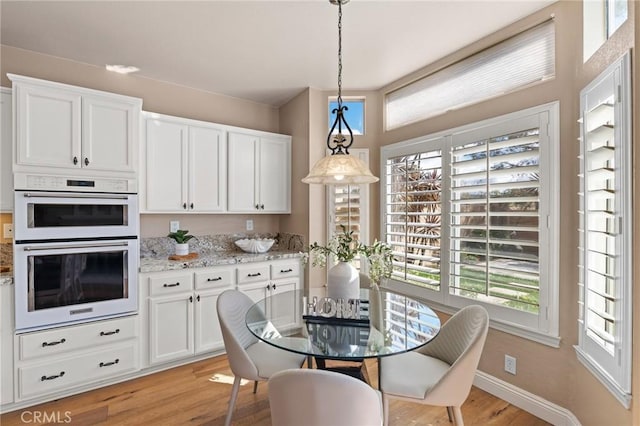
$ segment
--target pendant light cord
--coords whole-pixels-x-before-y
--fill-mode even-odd
[[[337,100],[339,109],[342,105],[341,89],[342,83],[342,77],[341,79],[342,71],[342,0],[338,0],[338,95]]]

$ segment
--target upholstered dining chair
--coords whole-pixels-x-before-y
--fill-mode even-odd
[[[447,407],[449,418],[457,426],[463,426],[461,406],[469,394],[488,330],[489,320],[487,311],[482,306],[472,305],[461,309],[446,322],[432,342],[415,351],[382,358],[380,362],[381,373],[380,388],[383,394],[385,425],[388,425],[389,413],[389,400],[394,399],[431,405]]]
[[[245,318],[247,312],[254,303],[246,294],[236,290],[225,290],[218,298],[216,306],[222,333],[224,344],[231,370],[235,376],[225,422],[225,426],[230,425],[241,381],[242,378],[254,381],[254,394],[256,390],[258,381],[266,381],[275,373],[288,369],[298,369],[304,362],[306,356],[280,349],[261,341],[250,332],[246,325]]]
[[[383,412],[380,393],[362,381],[347,375],[325,370],[298,369],[284,371],[273,375],[269,380],[269,401],[273,426],[329,426],[382,426]]]

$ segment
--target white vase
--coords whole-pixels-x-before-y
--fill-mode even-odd
[[[359,273],[357,269],[347,262],[340,262],[329,270],[327,286],[327,296],[335,300],[340,299],[346,300],[353,299],[359,299],[360,295]]]
[[[176,243],[175,246],[175,254],[178,255],[188,255],[189,253],[189,245],[188,243],[184,243],[180,244],[181,243]]]

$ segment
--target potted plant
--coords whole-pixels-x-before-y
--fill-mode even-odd
[[[175,232],[170,232],[167,236],[172,239],[176,242],[175,247],[175,255],[189,255],[189,246],[188,241],[196,237],[192,235],[188,234],[189,230],[178,230]]]
[[[359,297],[359,273],[350,262],[358,255],[367,260],[369,267],[368,274],[372,283],[377,284],[384,278],[391,276],[393,255],[390,247],[386,244],[377,240],[371,245],[366,245],[354,238],[353,231],[347,231],[345,226],[341,224],[342,232],[334,234],[325,247],[315,242],[310,245],[308,250],[313,266],[325,267],[328,257],[333,257],[339,262],[329,270],[327,286],[328,296],[335,299],[341,298],[346,300]]]

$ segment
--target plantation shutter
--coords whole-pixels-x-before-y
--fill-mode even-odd
[[[353,231],[353,237],[362,242],[368,244],[369,242],[368,222],[369,210],[368,185],[360,184],[352,184],[350,185],[329,185],[327,190],[328,194],[329,223],[327,227],[328,231],[328,240],[334,235],[342,232],[342,225],[349,231]],[[369,163],[369,149],[350,149],[350,155],[356,156],[368,165]],[[351,264],[360,270],[360,260],[358,255]]]
[[[623,104],[623,98],[629,99],[629,60],[627,54],[581,92],[581,129],[579,239],[579,284],[580,288],[579,311],[580,340],[578,351],[582,362],[595,365],[596,376],[603,380],[623,404],[628,405],[630,397],[631,307],[631,237],[632,233],[631,214],[630,121],[628,106]]]
[[[449,290],[451,294],[480,300],[537,314],[539,307],[540,275],[539,269],[540,186],[540,127],[536,120],[523,120],[522,124],[511,123],[512,130],[503,134],[491,134],[475,139],[468,137],[454,138],[451,154],[451,184],[450,205],[451,217]]]
[[[442,187],[442,150],[438,149],[387,158],[386,163],[386,241],[392,248],[394,259],[392,278],[439,291],[441,282],[440,260]]]

